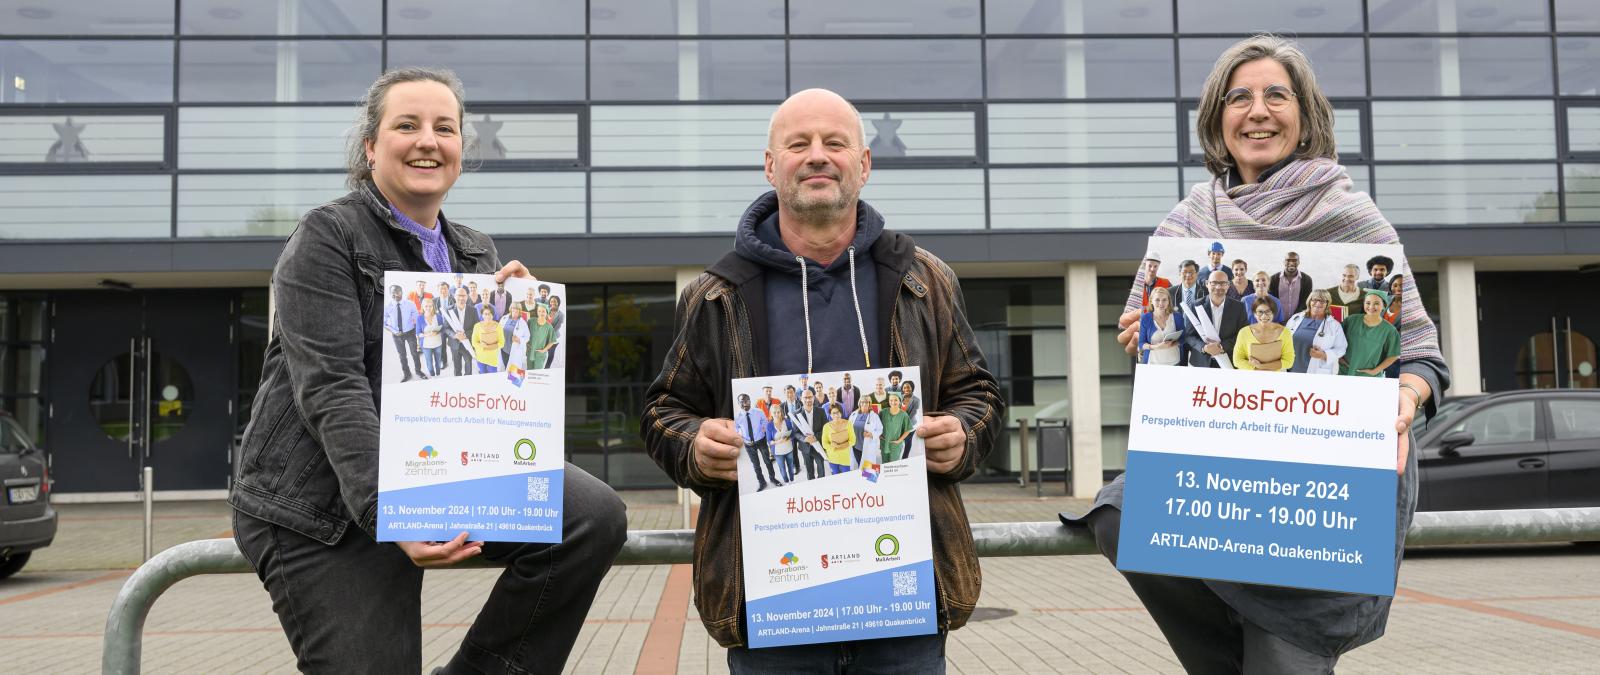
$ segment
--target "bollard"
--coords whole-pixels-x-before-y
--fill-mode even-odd
[[[153,551],[153,467],[145,466],[142,471],[143,523],[143,561],[147,562],[151,559]]]
[[[140,672],[142,631],[150,609],[159,596],[181,579],[204,574],[245,573],[253,571],[232,539],[210,539],[183,543],[163,551],[137,569],[126,581],[116,597],[108,615],[103,643],[102,672],[135,674]],[[1600,540],[1600,507],[1581,508],[1417,513],[1406,539],[1407,546],[1540,543]],[[1053,522],[981,523],[971,525],[978,556],[982,557],[1044,556],[1098,554],[1098,550],[1088,529]],[[686,564],[692,562],[693,530],[631,530],[616,565]],[[470,559],[456,568],[493,568],[498,566],[482,559]]]

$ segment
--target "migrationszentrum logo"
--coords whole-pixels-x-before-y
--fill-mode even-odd
[[[799,558],[792,552],[786,552],[779,562],[782,565],[789,566],[799,562]]]
[[[418,456],[423,459],[436,459],[440,454],[430,445],[425,447],[419,451]]]

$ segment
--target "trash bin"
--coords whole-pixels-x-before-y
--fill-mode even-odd
[[[1036,421],[1035,446],[1035,468],[1040,486],[1037,490],[1042,491],[1042,480],[1044,471],[1063,471],[1065,484],[1071,488],[1070,418],[1060,417],[1058,418],[1040,418]]]

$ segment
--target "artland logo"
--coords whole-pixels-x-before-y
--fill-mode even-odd
[[[423,459],[436,459],[440,454],[430,445],[424,447],[418,454],[419,457]]]
[[[831,566],[845,565],[860,562],[862,554],[858,553],[836,553],[832,554],[823,554],[820,556],[822,569],[827,569]]]
[[[779,564],[787,566],[792,565],[799,562],[799,558],[792,552],[786,552],[782,558],[780,558]]]
[[[516,442],[513,453],[516,463],[529,463],[533,462],[537,454],[537,448],[533,441],[524,437]]]
[[[460,454],[460,461],[461,465],[466,466],[469,464],[469,456],[468,451],[462,451]]]
[[[899,560],[900,544],[898,540],[894,535],[885,533],[879,536],[875,542],[874,547],[879,562]]]

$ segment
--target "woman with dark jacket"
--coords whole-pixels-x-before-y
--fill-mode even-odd
[[[1157,228],[1155,236],[1396,244],[1399,236],[1365,193],[1356,192],[1345,168],[1336,162],[1332,107],[1318,86],[1308,58],[1293,42],[1270,35],[1258,35],[1235,44],[1220,55],[1201,92],[1196,130],[1213,180],[1197,185]],[[1382,636],[1392,598],[1294,589],[1250,584],[1127,573],[1126,578],[1144,603],[1184,667],[1191,672],[1331,672],[1341,654]],[[1397,419],[1395,563],[1400,564],[1405,536],[1416,508],[1417,468],[1409,431],[1417,414],[1434,409],[1435,395],[1449,384],[1449,374],[1438,347],[1437,334],[1413,288],[1404,294],[1402,361]],[[1103,554],[1115,562],[1124,480],[1120,477],[1102,490],[1089,514],[1080,519],[1063,515],[1068,522],[1085,522],[1094,532]],[[1138,328],[1140,279],[1135,279],[1118,339],[1133,353]]]
[[[423,568],[447,566],[478,555],[506,567],[446,672],[558,672],[571,650],[599,584],[626,537],[625,507],[610,488],[569,462],[564,466],[564,541],[554,544],[467,542],[465,532],[450,541],[381,543],[376,540],[383,273],[387,271],[494,273],[498,279],[531,276],[518,261],[502,266],[489,237],[446,219],[439,208],[461,171],[464,98],[459,80],[449,72],[407,67],[383,74],[367,92],[349,151],[350,194],[307,212],[287,242],[271,278],[277,309],[259,390],[241,448],[232,494],[235,539],[266,587],[302,673],[414,673],[421,670],[420,598]]]

